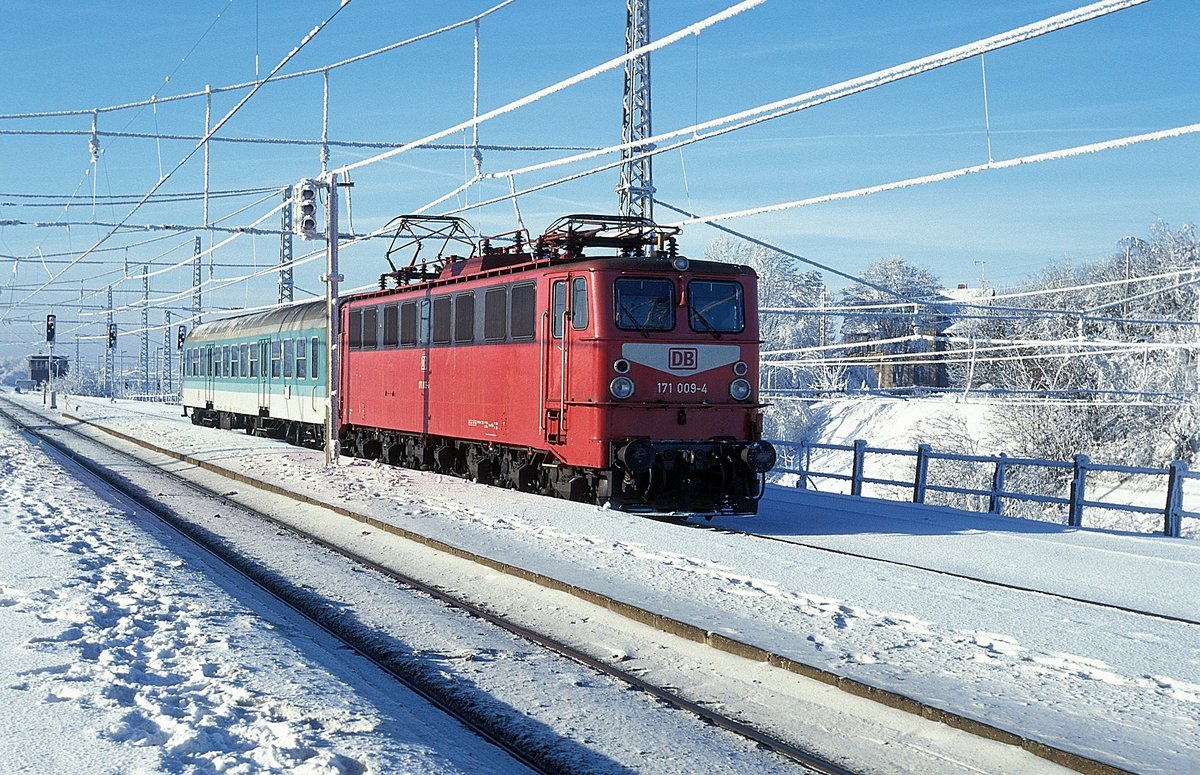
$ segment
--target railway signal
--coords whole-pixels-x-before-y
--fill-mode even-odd
[[[311,179],[301,179],[294,188],[294,204],[295,208],[294,221],[294,228],[297,235],[306,240],[316,239],[322,236],[318,228],[317,215],[317,192],[318,182]]]
[[[117,339],[117,325],[114,323],[110,323],[108,327],[108,341],[107,345],[110,350],[116,347]]]
[[[186,336],[186,326],[181,324],[177,328],[177,349],[182,350],[183,348]]]
[[[46,341],[52,344],[55,340],[56,332],[56,315],[48,313],[46,321]]]

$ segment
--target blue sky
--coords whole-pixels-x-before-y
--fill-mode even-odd
[[[1125,235],[1144,236],[1158,218],[1174,226],[1195,221],[1200,199],[1200,139],[1194,135],[1083,157],[981,174],[945,183],[730,221],[726,225],[852,274],[884,255],[896,254],[933,271],[947,283],[1015,283],[1052,262],[1090,260],[1110,254]],[[199,0],[185,4],[135,1],[43,4],[0,1],[8,31],[0,44],[6,75],[0,114],[89,109],[252,80],[265,74],[338,4],[329,1]],[[659,156],[654,165],[660,199],[705,215],[828,194],[986,162],[982,68],[975,59]],[[1057,0],[975,3],[946,0],[897,3],[773,0],[653,55],[654,129],[666,131],[767,103],[977,40],[1081,6]],[[1000,160],[1196,123],[1200,83],[1193,52],[1200,6],[1191,0],[1156,1],[987,55],[987,102],[993,158]],[[102,156],[92,170],[86,136],[19,136],[18,130],[88,130],[91,118],[0,119],[0,193],[74,198],[71,210],[30,207],[31,201],[0,195],[0,221],[120,221],[130,205],[92,205],[91,194],[144,194],[196,144],[190,141],[101,138]],[[473,31],[470,26],[330,74],[330,136],[336,140],[404,142],[458,123],[471,115]],[[485,112],[621,54],[624,46],[624,2],[517,1],[481,22],[480,104]],[[79,294],[115,282],[118,301],[141,293],[140,264],[161,267],[191,255],[192,235],[178,233],[146,246],[99,253],[72,269],[0,323],[0,347],[36,345],[45,312],[59,312],[64,335],[100,336],[98,319],[79,313]],[[622,75],[617,69],[481,126],[481,143],[604,146],[620,141]],[[319,67],[468,17],[495,4],[493,0],[412,3],[354,0],[283,71]],[[450,150],[410,152],[354,171],[353,227],[364,232],[453,190],[472,174],[468,153]],[[35,258],[0,262],[0,312],[63,268],[36,255],[81,252],[107,233],[103,227],[42,228],[0,225],[0,254]],[[264,86],[221,132],[223,136],[318,139],[322,129],[322,81],[317,77]],[[218,144],[212,149],[212,189],[280,186],[321,171],[315,147]],[[615,211],[616,173],[611,171],[520,198],[523,221],[535,233],[563,213]],[[99,115],[99,129],[195,135],[204,127],[203,99]],[[652,0],[652,39],[664,36],[732,4],[707,0]],[[276,259],[278,240],[243,238],[216,254],[214,277],[233,276]],[[200,224],[200,203],[146,206],[129,218],[130,224]],[[367,284],[386,268],[378,242],[345,253],[350,284]],[[206,305],[257,304],[274,294],[273,278],[209,293]],[[482,233],[516,228],[510,203],[465,213]],[[484,152],[483,170],[491,173],[556,156],[555,152]],[[197,191],[204,183],[199,153],[162,190]],[[698,256],[718,232],[695,224],[684,233],[684,250]],[[154,278],[155,295],[190,287],[190,270]],[[455,201],[477,202],[508,190],[502,181],[485,181]],[[297,286],[319,292],[319,262],[297,269]],[[373,155],[374,149],[333,149],[332,168]],[[228,216],[254,200],[213,201],[213,218]],[[213,120],[231,108],[243,92],[213,97]],[[229,225],[246,225],[269,209],[271,202],[230,218]],[[103,247],[117,248],[147,239],[141,234],[113,236]],[[520,187],[586,167],[577,166],[517,180]],[[138,313],[121,312],[122,330],[136,324]]]

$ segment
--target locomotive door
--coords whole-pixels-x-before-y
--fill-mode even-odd
[[[545,337],[543,369],[544,377],[543,409],[542,413],[544,437],[549,444],[565,444],[570,425],[569,410],[572,392],[571,377],[571,364],[572,352],[588,323],[587,282],[585,277],[567,275],[550,278],[550,307],[543,330]]]

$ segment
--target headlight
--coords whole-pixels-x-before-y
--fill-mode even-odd
[[[622,357],[613,362],[613,369],[619,374],[625,374],[630,370],[631,366],[630,362]]]
[[[678,256],[672,260],[672,265],[677,271],[682,272],[686,271],[690,265],[688,259],[682,256]]]
[[[633,396],[635,386],[632,380],[625,376],[618,376],[611,381],[610,386],[610,392],[616,399],[623,400]]]
[[[734,400],[741,401],[747,400],[750,396],[752,391],[750,383],[745,379],[738,378],[731,382],[729,388],[730,395]]]
[[[732,370],[734,374],[740,377],[745,376],[748,372],[748,365],[743,361],[738,361],[733,364]]]
[[[773,445],[765,441],[757,441],[750,444],[741,451],[741,458],[754,473],[764,473],[774,467],[777,456]]]

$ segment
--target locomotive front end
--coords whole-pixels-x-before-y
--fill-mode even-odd
[[[776,455],[771,444],[762,439],[762,406],[758,400],[758,364],[759,334],[756,303],[757,278],[749,267],[712,262],[691,262],[677,255],[670,260],[625,268],[601,287],[611,289],[613,332],[608,389],[611,475],[607,495],[612,507],[636,511],[754,514],[763,490],[766,472],[774,466]]]

